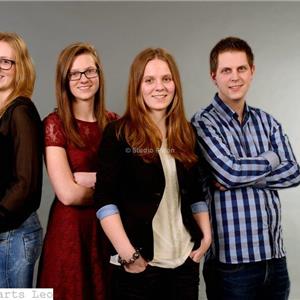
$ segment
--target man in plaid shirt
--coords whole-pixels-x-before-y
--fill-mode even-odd
[[[210,70],[212,79],[218,90],[210,105],[193,116],[192,122],[197,131],[199,144],[210,169],[213,183],[209,190],[209,203],[213,232],[213,245],[204,265],[204,276],[206,283],[208,299],[223,300],[270,299],[275,300],[288,299],[290,285],[282,237],[281,220],[281,205],[277,190],[298,185],[300,181],[299,166],[296,161],[290,144],[279,123],[269,114],[261,110],[247,105],[245,99],[255,71],[254,58],[251,48],[245,41],[234,37],[228,37],[218,42],[210,54]]]

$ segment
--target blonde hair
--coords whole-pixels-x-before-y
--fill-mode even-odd
[[[75,58],[82,54],[86,54],[91,55],[98,70],[99,78],[99,88],[95,95],[94,104],[94,114],[96,118],[101,132],[109,120],[105,110],[104,92],[104,79],[103,70],[99,56],[94,46],[88,43],[80,42],[76,42],[71,44],[62,50],[58,58],[56,70],[56,88],[57,110],[58,114],[60,117],[67,137],[70,143],[82,149],[85,145],[80,136],[77,126],[72,107],[72,102],[74,98],[70,90],[68,75]]]
[[[165,49],[159,48],[147,48],[138,54],[135,58],[131,66],[129,78],[127,98],[127,106],[125,114],[121,120],[121,124],[118,130],[118,137],[124,130],[124,135],[127,142],[132,148],[141,149],[150,149],[153,151],[139,151],[138,155],[146,162],[151,162],[157,159],[157,153],[155,150],[161,147],[162,138],[157,127],[154,123],[149,115],[147,107],[144,103],[141,91],[141,85],[145,68],[149,61],[155,59],[159,59],[167,63],[170,69],[175,86],[175,94],[173,99],[167,110],[166,122],[167,128],[167,135],[168,147],[172,156],[180,161],[187,167],[191,166],[197,162],[197,157],[194,152],[195,144],[195,136],[192,127],[186,119],[184,109],[181,82],[178,68],[174,59]]]
[[[35,69],[26,44],[22,38],[18,34],[14,33],[4,32],[0,32],[0,41],[7,42],[14,51],[15,57],[15,77],[13,83],[13,90],[6,100],[4,106],[0,110],[0,116],[2,116],[5,111],[16,98],[22,96],[30,99],[33,93],[36,76]]]

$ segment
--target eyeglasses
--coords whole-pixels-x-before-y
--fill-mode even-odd
[[[0,68],[4,70],[10,70],[15,63],[15,61],[10,59],[4,58],[0,58]]]
[[[81,78],[82,74],[84,74],[86,78],[90,79],[95,78],[97,77],[99,73],[98,69],[91,68],[81,72],[79,71],[69,72],[68,77],[70,81],[74,81],[82,79]]]

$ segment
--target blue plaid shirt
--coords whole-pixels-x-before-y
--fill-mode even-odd
[[[273,117],[259,109],[245,105],[244,116],[242,124],[238,121],[238,115],[216,95],[211,105],[193,116],[192,123],[197,130],[198,140],[205,158],[211,169],[211,173],[215,180],[228,189],[221,192],[212,185],[209,190],[209,196],[208,205],[211,213],[213,232],[212,254],[220,261],[226,263],[247,263],[286,256],[283,244],[281,222],[281,206],[277,189],[286,188],[298,185],[300,181],[299,167],[293,153],[287,137],[283,132],[281,126]]]

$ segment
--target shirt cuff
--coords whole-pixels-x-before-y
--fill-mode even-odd
[[[119,211],[116,205],[112,204],[110,204],[102,207],[97,211],[96,215],[99,220],[101,220],[108,216],[119,213]]]
[[[194,214],[202,212],[206,212],[208,211],[208,207],[206,202],[202,201],[198,201],[200,202],[193,203],[191,206],[192,213]]]
[[[278,167],[280,163],[280,160],[278,156],[275,152],[271,151],[267,151],[263,153],[262,152],[261,156],[266,159],[270,163],[272,170],[272,171]]]

